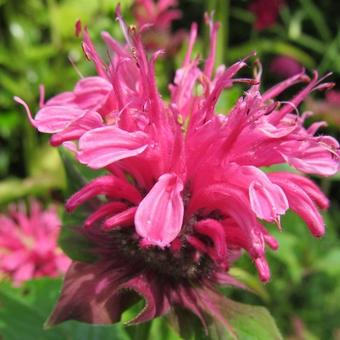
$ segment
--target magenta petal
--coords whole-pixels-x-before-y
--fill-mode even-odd
[[[102,218],[109,215],[115,214],[118,212],[125,210],[128,206],[124,203],[120,202],[110,202],[103,205],[97,210],[88,217],[84,223],[85,228],[86,227],[90,227],[93,223]]]
[[[336,174],[339,169],[339,156],[336,151],[340,147],[334,138],[321,139],[319,143],[313,140],[300,142],[294,141],[289,141],[282,144],[282,148],[280,148],[281,155],[288,164],[305,173],[318,174],[324,176],[328,176]]]
[[[74,102],[75,97],[73,92],[64,92],[55,96],[48,100],[45,104],[45,106],[72,106],[72,105],[76,107],[75,103]]]
[[[21,264],[20,268],[14,273],[13,278],[14,282],[19,283],[25,281],[26,281],[32,278],[34,273],[34,264],[31,262],[26,262],[28,263]]]
[[[35,123],[35,127],[41,132],[48,133],[54,133],[59,132],[63,130],[68,127],[71,123],[81,117],[85,114],[85,110],[77,109],[72,107],[60,106],[45,106],[40,110],[39,110],[34,119]]]
[[[109,230],[113,229],[117,227],[122,227],[129,226],[133,225],[134,218],[137,207],[131,207],[119,213],[117,213],[112,217],[111,217],[105,221],[104,226],[104,230]]]
[[[48,133],[54,133],[59,132],[63,130],[67,127],[74,121],[78,119],[84,115],[86,111],[75,108],[71,106],[47,105],[40,109],[34,119],[28,106],[22,99],[18,97],[14,97],[15,101],[23,105],[26,111],[28,117],[31,124],[41,132]]]
[[[98,195],[109,195],[110,197],[114,197],[123,198],[128,200],[133,203],[138,203],[140,199],[140,194],[135,187],[134,187],[127,182],[112,175],[105,176],[99,177],[90,182],[86,185],[80,190],[71,196],[68,200],[66,204],[66,208],[68,211],[72,211],[85,202],[90,199]]]
[[[314,236],[319,237],[323,235],[325,231],[324,221],[317,208],[315,204],[309,195],[300,184],[294,182],[278,174],[273,173],[271,176],[272,181],[280,185],[285,192],[286,196],[287,196],[290,208],[304,220],[309,228],[311,232]]]
[[[139,205],[135,217],[136,232],[143,238],[145,242],[151,245],[156,245],[162,247],[169,245],[176,237],[180,231],[182,226],[184,211],[183,201],[181,194],[183,187],[182,180],[175,174],[168,173],[161,176],[153,187]]]
[[[227,251],[226,238],[223,226],[217,221],[212,219],[207,219],[198,222],[194,227],[197,232],[206,236],[209,237],[214,244],[214,253],[220,261],[226,260]]]
[[[78,139],[83,134],[87,131],[91,129],[97,128],[103,125],[103,121],[101,115],[94,111],[87,111],[84,115],[74,121],[67,127],[62,131],[53,135],[51,138],[51,143],[53,146],[57,146],[63,143],[63,142]]]
[[[249,191],[249,195],[251,207],[259,219],[260,218],[269,221],[273,221],[277,219],[280,215],[284,214],[289,207],[287,199],[284,192],[279,186],[270,182],[259,182],[255,180],[250,184]]]
[[[110,82],[101,77],[87,77],[80,80],[75,87],[74,91],[75,97],[76,95],[75,101],[79,106],[84,109],[90,109],[94,110],[104,104],[112,90],[112,86]]]
[[[274,182],[276,178],[281,178],[284,180],[293,182],[295,184],[305,191],[308,196],[317,204],[320,209],[327,209],[329,206],[329,200],[316,184],[308,178],[304,176],[293,173],[287,172],[277,172],[269,174],[270,179],[272,177]]]
[[[254,260],[256,267],[259,274],[260,279],[264,282],[268,282],[269,281],[271,276],[269,267],[268,263],[264,257],[259,257]]]
[[[79,149],[78,158],[80,162],[86,164],[90,167],[96,169],[107,166],[112,163],[122,159],[135,156],[143,152],[147,147],[147,136],[142,132],[128,132],[115,126],[108,126],[91,130],[85,133],[79,140]]]

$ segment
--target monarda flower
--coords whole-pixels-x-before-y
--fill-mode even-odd
[[[181,11],[177,8],[177,0],[135,0],[133,4],[132,11],[138,29],[142,32],[141,35],[144,47],[148,50],[153,51],[160,49],[164,49],[168,55],[174,54],[178,49],[183,41],[187,37],[187,33],[183,30],[179,30],[173,33],[171,29],[172,22],[182,17]]]
[[[278,84],[264,93],[260,92],[261,72],[257,72],[255,79],[236,78],[236,73],[247,65],[244,59],[227,68],[223,65],[214,70],[217,25],[210,21],[211,43],[209,54],[201,69],[199,59],[191,56],[198,29],[192,25],[188,49],[181,68],[176,73],[174,81],[170,86],[170,100],[164,100],[157,89],[154,67],[158,52],[149,56],[145,53],[139,31],[125,24],[118,10],[117,17],[128,44],[121,45],[104,32],[103,37],[112,58],[106,62],[98,55],[85,29],[83,48],[88,59],[94,62],[99,76],[82,78],[73,91],[60,94],[44,103],[34,119],[24,101],[17,98],[26,108],[31,123],[40,131],[52,134],[51,143],[56,146],[63,144],[73,151],[77,160],[91,169],[101,169],[101,175],[87,183],[66,202],[69,213],[85,212],[81,233],[92,243],[91,253],[97,257],[92,263],[73,262],[66,276],[60,299],[49,320],[51,325],[70,319],[96,323],[112,323],[120,320],[122,313],[137,299],[145,299],[145,308],[129,323],[140,323],[181,308],[191,311],[206,325],[211,318],[228,325],[224,312],[228,301],[217,290],[218,285],[229,284],[242,285],[228,274],[228,270],[244,250],[251,257],[263,282],[271,278],[265,255],[266,245],[273,249],[278,249],[278,243],[261,222],[267,222],[282,229],[280,219],[289,208],[301,216],[314,236],[319,237],[324,234],[324,222],[318,210],[327,208],[328,200],[316,185],[301,173],[331,176],[339,170],[339,144],[332,137],[314,135],[322,123],[316,123],[305,129],[302,124],[309,114],[297,115],[297,107],[312,90],[328,88],[331,84],[322,84],[315,71],[311,79],[302,72]],[[223,90],[231,87],[236,83],[245,83],[249,88],[229,112],[216,113],[216,104]],[[286,88],[299,83],[307,83],[290,102],[282,102],[275,100]],[[265,172],[260,168],[288,163],[296,172]]]
[[[339,129],[340,125],[340,90],[336,89],[327,92],[324,100],[319,100],[308,98],[306,105],[307,109],[315,112],[316,117],[320,117],[326,121],[330,125],[338,129]]]
[[[32,200],[30,203],[30,211],[28,215],[23,204],[12,205],[7,214],[0,214],[0,272],[10,278],[17,285],[23,282],[34,278],[43,277],[55,277],[64,274],[68,268],[70,261],[61,251],[57,246],[57,239],[61,223],[53,207],[43,211],[40,204],[36,201]]]

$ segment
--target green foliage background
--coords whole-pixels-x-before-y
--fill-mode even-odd
[[[118,1],[110,0],[0,0],[0,208],[5,209],[8,203],[35,195],[45,202],[59,202],[62,211],[63,193],[65,182],[61,161],[57,151],[49,147],[46,136],[40,136],[29,126],[21,108],[14,103],[13,96],[17,95],[27,101],[34,113],[39,103],[39,84],[45,84],[46,99],[62,91],[72,89],[79,76],[68,60],[75,64],[83,75],[94,74],[93,66],[84,59],[79,40],[74,34],[74,23],[79,18],[89,26],[90,32],[99,50],[105,55],[105,51],[100,39],[100,31],[107,30],[116,38],[122,37],[120,30],[114,19],[114,9]],[[243,256],[232,273],[251,286],[256,294],[226,289],[226,294],[239,301],[266,306],[274,316],[283,335],[292,339],[340,339],[340,251],[339,174],[332,179],[322,180],[315,178],[332,200],[331,210],[324,215],[328,226],[326,237],[320,240],[313,239],[300,219],[289,213],[283,220],[284,233],[273,232],[280,242],[280,249],[276,252],[268,252],[272,273],[272,281],[265,286],[258,280],[253,266],[248,258]],[[249,1],[227,0],[202,1],[198,0],[184,0],[179,2],[183,13],[182,19],[175,23],[174,29],[183,28],[188,29],[192,21],[199,22],[201,38],[195,51],[205,56],[208,33],[202,19],[204,10],[215,10],[215,18],[223,23],[219,37],[218,62],[228,64],[245,56],[255,50],[264,64],[264,88],[268,88],[276,79],[269,71],[269,64],[275,55],[285,54],[294,57],[308,69],[316,68],[322,73],[333,71],[332,80],[340,80],[340,6],[336,1],[326,0],[321,3],[313,0],[290,1],[281,12],[278,24],[262,32],[252,30],[253,16],[247,9]],[[51,310],[60,286],[60,281],[45,279],[31,282],[19,289],[12,288],[8,282],[0,283],[0,338],[13,339],[139,339],[146,336],[157,339],[177,339],[177,335],[160,320],[142,327],[125,329],[121,326],[103,327],[91,327],[72,322],[48,331],[42,330],[42,324]],[[166,97],[166,85],[185,52],[185,46],[170,64],[166,59],[157,64],[158,82]],[[236,87],[224,94],[218,105],[218,110],[225,113],[244,89]],[[123,12],[129,22],[133,21],[130,9],[132,0],[121,0]],[[340,126],[333,125],[323,132],[339,136]],[[244,338],[255,339],[252,335]]]

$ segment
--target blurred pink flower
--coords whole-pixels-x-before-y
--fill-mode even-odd
[[[291,57],[283,55],[279,56],[278,56],[273,59],[270,65],[270,72],[282,78],[292,77],[293,76],[297,74],[302,72],[303,68],[299,62],[295,59]]]
[[[133,11],[137,22],[138,27],[141,28],[146,25],[153,25],[156,29],[161,30],[166,30],[171,28],[171,24],[173,20],[179,19],[182,15],[180,10],[174,9],[177,5],[177,0],[139,0],[135,0],[134,5]]]
[[[263,30],[272,27],[276,23],[278,15],[283,5],[284,7],[285,1],[283,0],[251,0],[249,7],[249,9],[255,16],[255,29],[259,30]]]
[[[137,26],[142,32],[142,39],[145,49],[153,51],[161,49],[165,50],[168,55],[174,54],[180,46],[183,41],[187,36],[186,31],[180,30],[173,32],[171,30],[171,25],[174,20],[181,18],[182,14],[180,10],[176,8],[178,4],[176,0],[135,0],[133,7],[133,14],[135,18]]]
[[[43,211],[40,205],[37,201],[33,200],[30,203],[31,207],[29,215],[26,213],[23,203],[16,206],[11,206],[7,215],[1,214],[0,217],[0,272],[10,277],[16,285],[28,280],[39,277],[54,277],[63,274],[67,269],[70,263],[69,259],[63,255],[56,242],[59,230],[61,224],[56,212],[53,208]]]
[[[302,126],[308,114],[296,115],[297,107],[312,90],[330,88],[329,83],[321,84],[315,71],[312,79],[302,72],[291,77],[263,93],[260,92],[261,72],[257,72],[255,79],[236,78],[237,72],[247,65],[244,59],[227,68],[223,65],[214,70],[218,24],[209,21],[211,46],[204,66],[200,68],[200,59],[191,55],[197,34],[197,25],[192,26],[187,53],[170,89],[170,101],[165,101],[160,95],[156,84],[154,65],[159,53],[155,53],[149,58],[145,52],[138,29],[127,27],[118,10],[117,17],[127,42],[123,47],[104,31],[103,36],[107,46],[116,54],[106,66],[95,50],[86,30],[83,45],[86,56],[94,62],[99,76],[81,79],[74,91],[58,95],[47,102],[33,119],[26,104],[17,98],[25,106],[32,124],[40,131],[51,133],[53,145],[74,142],[72,149],[79,162],[93,169],[104,169],[107,173],[89,182],[67,201],[66,208],[70,213],[86,202],[93,201],[84,225],[84,232],[94,244],[93,250],[100,258],[93,264],[74,262],[67,274],[62,294],[50,321],[51,325],[69,319],[98,323],[118,322],[134,291],[146,300],[145,307],[131,323],[137,323],[149,320],[165,313],[179,305],[193,312],[205,325],[207,314],[226,324],[222,311],[225,299],[217,293],[215,286],[219,284],[240,284],[226,273],[244,249],[252,259],[263,281],[270,280],[270,271],[265,256],[266,245],[277,250],[278,244],[260,221],[266,221],[281,229],[280,217],[290,208],[304,219],[312,234],[318,237],[324,234],[324,222],[318,210],[327,208],[328,200],[316,185],[299,173],[307,173],[328,176],[335,174],[339,167],[339,145],[333,137],[315,135],[321,124],[317,122],[307,129]],[[216,112],[216,104],[223,90],[232,87],[236,82],[251,86],[229,112]],[[289,87],[299,83],[307,83],[289,102],[280,102],[276,98]],[[301,172],[265,172],[260,168],[285,163]],[[105,201],[96,200],[96,196],[105,197]]]
[[[331,90],[326,93],[326,99],[328,103],[339,107],[340,109],[340,90]]]
[[[319,117],[323,119],[328,123],[338,129],[340,128],[340,90],[331,90],[326,93],[326,98],[323,100],[310,98],[306,101],[306,105],[308,109],[313,111]]]

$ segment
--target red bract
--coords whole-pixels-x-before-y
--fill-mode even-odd
[[[10,277],[16,285],[33,278],[42,277],[54,277],[63,274],[68,268],[70,261],[58,248],[56,243],[59,230],[61,224],[56,212],[53,208],[43,211],[39,203],[35,201],[31,201],[31,206],[30,213],[27,215],[23,205],[12,206],[7,215],[0,215],[0,272]]]
[[[83,32],[85,55],[95,63],[99,76],[81,79],[73,92],[61,94],[47,102],[33,119],[27,109],[32,124],[41,131],[52,133],[52,144],[74,143],[72,149],[80,162],[94,169],[106,169],[107,174],[91,181],[67,201],[66,208],[71,212],[89,200],[95,201],[84,224],[84,232],[94,244],[92,251],[100,257],[93,264],[75,263],[67,274],[62,296],[49,322],[56,323],[72,318],[88,322],[105,323],[119,320],[122,312],[132,301],[131,290],[146,299],[146,306],[133,322],[142,322],[166,313],[171,306],[181,305],[196,314],[204,322],[207,314],[223,321],[220,308],[224,300],[216,298],[215,284],[236,283],[226,272],[244,249],[253,260],[263,281],[268,281],[271,275],[265,257],[265,245],[277,250],[278,244],[260,221],[271,222],[281,228],[280,219],[290,207],[305,220],[313,235],[320,236],[324,233],[324,224],[318,209],[328,207],[328,200],[313,182],[302,176],[301,172],[327,176],[337,173],[339,165],[339,147],[336,140],[328,136],[315,136],[319,122],[306,129],[302,126],[307,115],[295,115],[297,107],[312,90],[328,88],[332,84],[321,84],[315,71],[312,80],[302,72],[278,84],[264,93],[260,92],[260,73],[253,79],[235,78],[236,73],[246,65],[244,59],[227,68],[220,65],[214,73],[214,60],[218,25],[210,21],[211,35],[211,50],[202,70],[198,58],[191,58],[197,32],[195,23],[192,27],[187,54],[170,87],[170,101],[163,100],[157,88],[153,67],[159,53],[149,56],[145,53],[139,32],[125,24],[118,10],[117,17],[128,44],[123,47],[104,32],[103,37],[114,57],[106,65],[95,50],[87,32]],[[223,90],[231,88],[235,82],[251,85],[227,115],[216,112],[216,104]],[[274,99],[289,87],[299,83],[308,83],[290,102],[280,102]],[[286,163],[300,172],[265,173],[261,168]],[[106,200],[94,200],[99,195]]]

